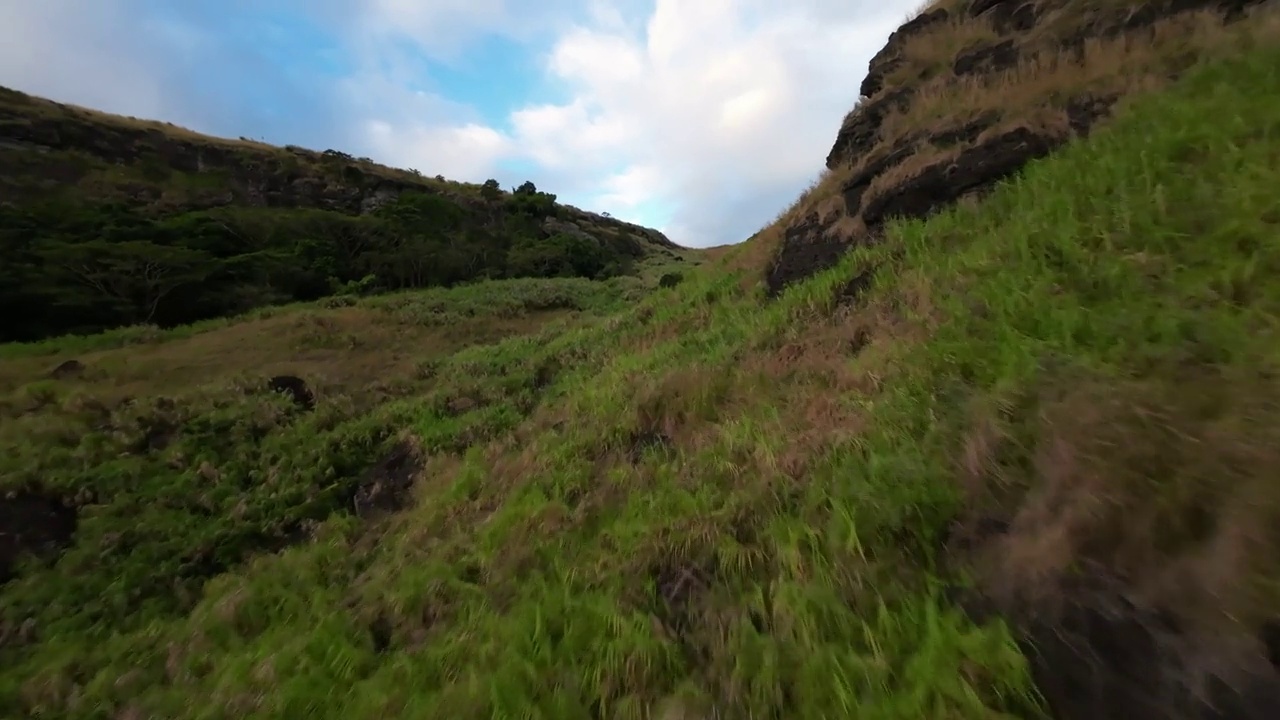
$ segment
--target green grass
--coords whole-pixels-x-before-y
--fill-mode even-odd
[[[69,406],[5,432],[4,484],[36,481],[60,490],[94,489],[75,543],[54,566],[33,565],[3,592],[6,625],[34,619],[35,643],[1,648],[0,708],[13,717],[368,718],[381,717],[644,718],[747,717],[987,718],[1034,715],[1036,699],[1023,658],[1003,623],[976,626],[942,599],[944,584],[960,580],[938,554],[944,529],[968,504],[989,502],[1020,514],[1053,489],[1078,503],[1100,489],[1071,479],[1115,476],[1095,543],[1054,547],[1068,558],[1094,557],[1118,566],[1153,557],[1173,568],[1216,535],[1189,531],[1169,546],[1155,536],[1195,506],[1260,508],[1259,528],[1280,518],[1261,479],[1274,470],[1256,422],[1274,419],[1275,406],[1236,400],[1274,398],[1280,248],[1280,51],[1264,47],[1200,69],[1168,92],[1133,103],[1110,127],[1030,168],[979,206],[892,228],[886,241],[768,303],[732,275],[705,268],[619,312],[457,351],[436,361],[399,396],[354,416],[339,397],[303,415],[273,397],[202,389],[172,408],[139,404],[114,412],[111,430],[95,430]],[[354,477],[406,437],[423,462],[410,508],[369,522],[337,511]],[[513,306],[479,286],[448,309],[403,296],[428,314],[496,313]],[[1232,577],[1245,623],[1263,618],[1250,592],[1278,576],[1264,562]],[[130,455],[120,451],[161,420],[184,428],[164,450]],[[1120,445],[1098,441],[1144,402],[1166,409],[1163,423],[1137,423]],[[964,493],[965,451],[986,419],[1000,429]],[[1037,459],[1047,446],[1080,450],[1077,476],[1046,476]],[[874,286],[851,307],[838,306],[835,291],[860,270],[879,266]],[[312,539],[272,554],[264,551],[296,523],[314,523]],[[201,561],[230,568],[202,586]],[[1151,446],[1172,451],[1153,465],[1135,449]],[[871,343],[854,355],[847,341],[867,327]],[[1081,406],[1101,414],[1096,425],[1065,412]],[[460,396],[474,403],[459,415],[447,409]]]

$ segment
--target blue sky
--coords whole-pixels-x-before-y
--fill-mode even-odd
[[[822,0],[542,0],[538,4],[498,0],[0,0],[0,85],[95,108],[170,121],[202,132],[367,155],[388,164],[473,182],[495,177],[508,187],[529,179],[569,203],[660,228],[682,245],[703,246],[742,241],[770,220],[818,173],[844,113],[854,104],[867,61],[920,1]]]

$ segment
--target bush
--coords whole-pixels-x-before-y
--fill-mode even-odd
[[[658,286],[661,288],[669,288],[674,287],[681,283],[684,279],[682,273],[666,273],[659,278]]]

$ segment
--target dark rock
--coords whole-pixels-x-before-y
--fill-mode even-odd
[[[291,375],[273,376],[268,382],[268,387],[270,391],[288,395],[297,406],[305,410],[314,410],[315,400],[313,393],[302,379]]]
[[[405,507],[407,496],[422,465],[421,460],[415,448],[409,442],[399,442],[391,449],[381,462],[367,472],[357,485],[353,498],[353,510],[358,517],[366,517],[381,512],[393,512]]]
[[[844,201],[846,214],[854,217],[860,210],[863,196],[873,180],[879,175],[897,165],[915,153],[914,138],[909,138],[898,143],[895,148],[883,156],[868,163],[854,174],[842,187],[842,196]]]
[[[958,126],[937,132],[929,138],[930,143],[936,147],[943,148],[962,143],[969,143],[974,141],[1000,118],[1000,113],[996,111],[988,111]]]
[[[865,97],[874,96],[883,89],[885,78],[901,64],[900,52],[906,40],[948,19],[950,15],[944,7],[922,14],[904,24],[890,35],[886,44],[869,62],[869,70],[860,87],[860,94]]]
[[[1119,98],[1115,94],[1101,97],[1086,96],[1074,99],[1068,103],[1066,110],[1070,127],[1079,136],[1086,137],[1096,123],[1108,116],[1111,108]]]
[[[829,169],[833,169],[871,151],[878,140],[880,127],[886,117],[894,110],[902,111],[906,109],[914,92],[911,88],[900,88],[889,91],[882,97],[863,103],[847,116],[838,133],[837,138],[827,157],[826,165]]]
[[[1026,31],[1035,26],[1041,11],[1038,4],[1030,0],[974,0],[969,9],[970,17],[978,17],[989,13],[989,18],[993,28],[1000,34]]]
[[[842,306],[854,304],[866,290],[870,288],[875,276],[875,269],[868,269],[859,273],[841,286],[837,292],[837,303]],[[868,340],[866,333],[862,330],[851,345],[852,353],[856,354],[867,344]]]
[[[1013,66],[1019,61],[1020,56],[1014,40],[1008,39],[992,45],[979,45],[962,50],[957,56],[953,64],[953,73],[957,76],[963,76],[980,72],[987,73],[1000,71]]]
[[[13,567],[20,556],[28,553],[43,555],[55,552],[68,544],[75,531],[77,523],[76,511],[57,498],[39,492],[25,491],[12,491],[0,497],[0,584],[13,578]]]
[[[1280,673],[1246,653],[1211,667],[1200,648],[1195,648],[1170,616],[1126,597],[1122,583],[1091,565],[1050,609],[1042,608],[1014,621],[1023,634],[1022,648],[1029,661],[1033,678],[1054,717],[1066,720],[1261,720],[1280,717]]]
[[[776,297],[789,285],[834,266],[851,246],[851,242],[832,235],[828,232],[829,226],[823,223],[816,213],[812,213],[799,223],[786,230],[783,242],[766,275],[767,292],[769,297]]]
[[[632,434],[629,440],[627,452],[629,461],[633,464],[639,463],[648,450],[668,451],[673,447],[673,441],[666,434],[656,431],[639,431]]]
[[[53,379],[65,379],[78,376],[82,374],[87,367],[78,360],[72,359],[63,362],[50,371],[49,377]]]
[[[924,218],[941,209],[956,199],[977,188],[994,183],[1017,172],[1028,162],[1046,155],[1063,142],[1059,139],[1025,128],[1016,128],[994,137],[964,151],[953,160],[938,162],[894,188],[888,190],[868,201],[863,211],[863,221],[869,229],[878,227],[891,218]]]

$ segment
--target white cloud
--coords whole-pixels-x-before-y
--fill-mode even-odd
[[[527,177],[573,204],[644,222],[662,215],[665,231],[682,244],[703,245],[742,241],[790,201],[819,170],[845,112],[854,104],[869,59],[920,0],[547,0],[536,4],[511,0],[316,0],[289,4],[344,34],[363,62],[347,80],[328,88],[332,105],[299,110],[273,138],[313,126],[316,140],[397,165],[471,181],[494,176],[510,186],[527,178],[502,176],[503,167],[527,167]],[[189,44],[146,24],[137,1],[0,0],[0,82],[68,101],[200,127],[242,83],[224,81],[213,91],[170,70]],[[499,36],[529,47],[552,95],[512,110],[500,128],[461,102],[429,94],[418,55],[453,64],[485,36]],[[228,115],[210,123],[232,134],[260,135],[243,117]]]
[[[552,167],[578,162],[581,172],[601,180],[571,184],[601,189],[582,204],[621,214],[608,204],[637,208],[661,197],[674,205],[668,230],[679,243],[702,245],[741,241],[769,219],[819,171],[844,113],[854,104],[868,61],[916,2],[871,3],[800,0],[780,4],[758,0],[657,0],[643,33],[628,33],[626,23],[579,25],[561,35],[548,55],[547,70],[575,91],[571,103],[516,113],[512,148]],[[603,157],[624,167],[605,170],[590,159]]]
[[[131,17],[126,3],[104,0],[90,4],[73,0],[41,0],[37,3],[18,0],[0,0],[0,85],[22,89],[117,113],[148,117],[160,115],[165,108],[159,82],[147,60],[147,48],[109,30],[126,25]]]

